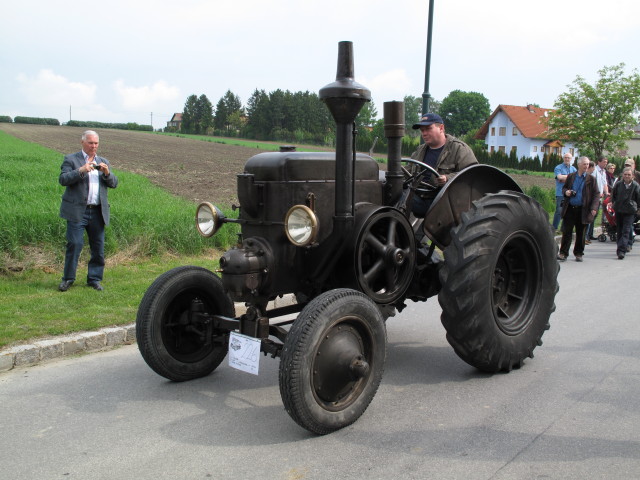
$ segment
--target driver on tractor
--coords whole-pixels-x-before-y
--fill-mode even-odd
[[[463,169],[478,162],[471,148],[462,141],[451,135],[445,133],[445,129],[442,118],[434,113],[429,113],[421,117],[420,121],[412,126],[414,130],[420,129],[424,142],[410,157],[430,166],[438,172],[440,176],[433,178],[434,174],[426,174],[423,179],[422,186],[418,188],[412,202],[412,213],[417,217],[421,218],[425,216],[438,192],[443,186]]]

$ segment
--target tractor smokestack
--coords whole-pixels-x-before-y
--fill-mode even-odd
[[[354,130],[354,121],[364,103],[371,100],[371,93],[367,88],[354,81],[353,42],[344,41],[339,43],[336,81],[320,89],[319,96],[326,104],[337,124],[336,139],[336,174],[335,213],[336,219],[345,218],[353,218],[354,214],[355,165]]]
[[[384,128],[385,136],[388,140],[388,163],[386,175],[385,196],[385,205],[394,205],[401,196],[404,177],[401,166],[401,155],[402,139],[405,133],[404,122],[404,103],[398,101],[384,102]]]

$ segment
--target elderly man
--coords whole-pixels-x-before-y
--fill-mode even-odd
[[[595,177],[600,195],[600,202],[598,207],[598,211],[602,203],[603,199],[609,195],[609,188],[607,179],[606,168],[609,160],[605,157],[599,157],[594,170],[591,175]],[[594,234],[594,222],[591,222],[587,227],[585,244],[589,244],[593,240],[595,240]]]
[[[561,218],[562,204],[563,196],[562,189],[566,180],[568,175],[576,171],[576,168],[572,165],[573,157],[570,153],[565,153],[563,156],[563,162],[554,168],[556,204],[556,208],[552,224],[554,229],[557,230],[559,226]]]
[[[596,180],[593,176],[587,174],[587,169],[591,160],[583,156],[578,160],[578,170],[568,175],[563,187],[563,193],[564,201],[562,211],[563,224],[561,246],[557,257],[560,262],[567,259],[572,241],[573,230],[575,226],[576,239],[573,251],[576,261],[583,262],[585,239],[585,228],[595,217],[600,198]]]
[[[104,290],[101,284],[104,270],[104,230],[110,219],[110,208],[107,195],[108,188],[117,188],[118,178],[111,172],[108,160],[97,155],[99,140],[98,134],[94,131],[89,130],[84,132],[81,138],[82,150],[64,157],[58,182],[66,188],[62,197],[60,216],[67,220],[65,263],[63,277],[58,289],[63,292],[68,290],[75,281],[78,261],[84,242],[83,238],[85,229],[88,237],[91,254],[88,266],[87,285],[98,291]]]

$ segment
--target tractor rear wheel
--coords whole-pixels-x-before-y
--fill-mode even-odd
[[[374,397],[382,377],[386,355],[386,328],[381,312],[375,303],[362,293],[348,289],[337,289],[323,293],[310,302],[302,311],[293,324],[286,338],[280,361],[279,382],[281,395],[286,411],[302,427],[316,434],[326,434],[352,424],[362,415]]]
[[[526,357],[533,357],[533,349],[542,344],[541,337],[549,327],[549,317],[555,309],[554,301],[558,286],[559,265],[556,259],[557,248],[547,214],[535,200],[521,193],[503,191],[496,194],[489,194],[474,202],[470,210],[462,215],[461,222],[451,232],[452,242],[444,251],[445,262],[440,274],[442,289],[439,294],[439,302],[443,310],[441,320],[447,332],[447,339],[459,356],[470,365],[487,372],[509,371],[520,367]]]

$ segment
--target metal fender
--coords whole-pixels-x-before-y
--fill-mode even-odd
[[[470,209],[472,202],[481,198],[487,194],[506,190],[518,192],[523,192],[520,186],[508,175],[499,169],[489,165],[480,164],[469,167],[460,172],[438,193],[425,217],[423,227],[425,233],[439,248],[443,249],[448,246],[451,240],[450,230],[460,224],[461,215]]]

